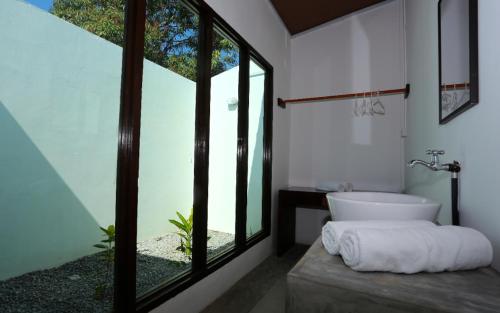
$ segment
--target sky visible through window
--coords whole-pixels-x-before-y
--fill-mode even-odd
[[[53,1],[54,0],[24,0],[24,1],[33,5],[43,10],[48,11],[52,7]]]

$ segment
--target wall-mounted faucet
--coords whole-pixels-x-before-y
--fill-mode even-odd
[[[422,165],[433,171],[448,171],[453,173],[453,178],[460,170],[460,163],[457,161],[453,161],[453,163],[449,163],[441,164],[438,156],[446,154],[444,150],[436,150],[428,149],[426,152],[427,155],[431,155],[431,159],[429,163],[422,160],[415,159],[410,161],[407,165],[412,168],[418,165]]]
[[[458,174],[461,170],[461,166],[458,161],[454,161],[450,163],[441,164],[438,156],[446,154],[444,150],[434,150],[428,149],[426,152],[427,155],[431,155],[431,159],[429,163],[421,160],[416,159],[411,161],[407,163],[408,167],[412,168],[419,164],[424,166],[429,169],[433,171],[448,171],[452,173],[451,182],[452,211],[452,221],[453,225],[459,225],[460,223],[459,219],[458,200]]]

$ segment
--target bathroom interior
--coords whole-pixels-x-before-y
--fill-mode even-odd
[[[500,187],[500,121],[495,83],[500,83],[500,43],[498,38],[500,1],[494,0],[252,0],[1,0],[0,5],[0,301],[0,312],[194,312],[372,313],[379,312],[500,313]]]

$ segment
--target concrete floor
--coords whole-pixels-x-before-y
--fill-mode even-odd
[[[221,313],[225,312],[238,313],[285,313],[285,307],[286,275],[307,250],[309,246],[296,245],[282,257],[271,256],[240,280],[224,294],[201,312],[204,313]]]

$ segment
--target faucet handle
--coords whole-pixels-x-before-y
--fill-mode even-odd
[[[427,149],[426,152],[427,155],[434,155],[432,156],[444,155],[445,153],[445,151],[443,150]]]

